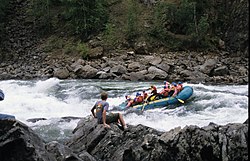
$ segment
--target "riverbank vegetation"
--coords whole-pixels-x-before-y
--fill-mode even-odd
[[[215,50],[222,47],[218,45],[221,40],[226,41],[228,33],[228,24],[231,23],[233,6],[229,6],[226,1],[223,3],[218,1],[180,0],[173,1],[171,0],[157,1],[157,3],[143,1],[129,0],[38,0],[31,0],[28,6],[26,19],[30,19],[35,27],[37,33],[42,37],[48,37],[49,41],[51,36],[56,36],[60,39],[68,39],[73,37],[72,40],[77,42],[62,41],[62,47],[70,53],[70,49],[75,50],[80,49],[80,53],[84,53],[83,57],[87,58],[88,50],[85,43],[97,35],[102,41],[102,45],[105,49],[116,48],[123,44],[127,44],[128,47],[133,47],[134,43],[140,41],[144,41],[156,48],[163,47],[173,51],[184,50]],[[9,4],[12,0],[1,0],[0,9],[0,25],[3,26],[6,22],[4,18]],[[0,34],[3,34],[4,30],[1,26]],[[241,50],[238,46],[237,50]]]

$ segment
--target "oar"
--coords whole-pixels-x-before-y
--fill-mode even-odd
[[[147,99],[150,97],[148,96],[144,101],[144,102],[143,106],[141,110],[144,111],[144,109],[147,103]]]
[[[140,110],[144,111],[144,108],[147,103],[145,102],[143,105],[142,109]]]
[[[184,101],[180,99],[176,98],[179,102],[184,103]]]

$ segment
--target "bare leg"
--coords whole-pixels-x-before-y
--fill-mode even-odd
[[[118,122],[119,120],[123,127],[127,126],[126,125],[125,122],[121,114],[119,112],[119,118]]]

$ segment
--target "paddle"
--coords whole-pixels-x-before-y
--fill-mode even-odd
[[[143,106],[141,110],[144,111],[144,109],[147,103],[147,99],[150,97],[148,95],[147,97],[144,101],[144,102]]]
[[[146,101],[143,105],[142,109],[140,110],[144,111],[144,108],[147,103]]]
[[[179,102],[184,103],[184,101],[180,99],[176,98]]]

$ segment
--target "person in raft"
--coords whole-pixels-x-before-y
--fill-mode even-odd
[[[107,115],[107,112],[109,107],[109,103],[106,101],[108,97],[108,94],[106,92],[102,92],[104,93],[101,93],[101,100],[96,102],[92,109],[91,110],[93,116],[98,119],[98,124],[104,124],[102,125],[106,128],[110,128],[110,123],[121,123],[121,124],[123,127],[123,129],[127,129],[127,127],[123,118],[121,114],[119,113],[111,113]]]

